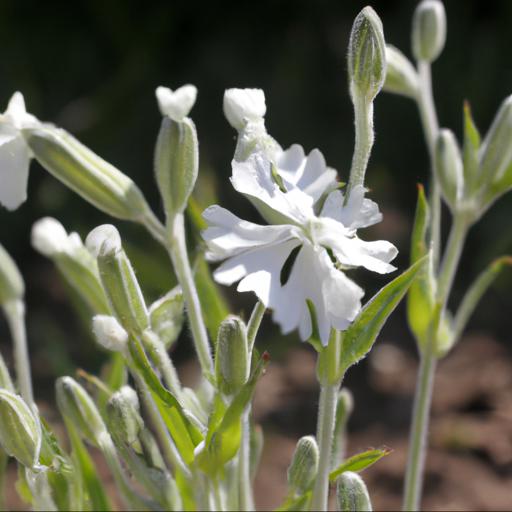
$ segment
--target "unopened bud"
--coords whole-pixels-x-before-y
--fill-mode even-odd
[[[353,409],[353,395],[347,388],[343,388],[339,391],[338,396],[336,410],[335,429],[332,453],[332,466],[336,467],[345,456],[346,440],[346,430],[347,424]]]
[[[78,430],[83,438],[95,446],[98,446],[100,435],[106,431],[105,425],[97,408],[92,399],[83,387],[70,377],[66,376],[58,379],[56,383],[56,392],[57,404],[61,413],[66,420],[71,422]]]
[[[59,252],[64,252],[68,247],[68,234],[60,222],[53,218],[49,217],[45,217],[33,224],[31,235],[31,241],[32,245],[37,251],[46,256],[50,257]]]
[[[480,178],[482,183],[490,183],[500,179],[512,162],[512,96],[508,96],[503,102],[481,146],[480,153]]]
[[[130,386],[124,386],[112,395],[107,404],[107,419],[109,430],[116,444],[122,444],[133,447],[138,453],[142,450],[139,441],[139,435],[144,424],[139,412],[139,404],[136,392]]]
[[[180,287],[176,287],[151,305],[149,309],[150,320],[152,329],[158,336],[167,349],[175,342],[181,332],[184,320],[184,301],[182,292]]]
[[[464,190],[464,174],[462,158],[458,144],[453,133],[447,129],[440,130],[435,146],[435,163],[434,168],[446,201],[453,210],[462,197]]]
[[[130,332],[140,333],[149,327],[149,318],[143,295],[131,264],[122,247],[120,236],[116,228],[111,225],[102,225],[91,231],[86,240],[86,244],[89,250],[97,256],[98,267],[101,281],[112,310],[122,326]]]
[[[346,471],[337,479],[336,486],[337,509],[341,512],[372,512],[372,507],[368,492],[365,483],[357,473]]]
[[[436,60],[444,48],[446,37],[446,15],[443,3],[439,0],[423,0],[417,7],[413,16],[412,35],[412,49],[414,57],[418,61],[432,62]]]
[[[419,87],[419,81],[417,73],[412,64],[402,52],[393,46],[387,44],[386,49],[386,59],[387,65],[385,82],[383,88],[387,91],[392,93],[399,94],[412,98],[416,98]]]
[[[224,115],[232,127],[239,131],[243,130],[248,123],[262,121],[266,112],[266,106],[264,92],[260,89],[243,89],[233,88],[225,91],[224,95],[223,106]]]
[[[303,494],[308,490],[315,478],[318,468],[319,452],[316,440],[313,436],[303,436],[298,442],[289,467],[287,472],[289,488],[296,494]]]
[[[99,345],[108,350],[122,353],[126,350],[128,339],[128,334],[115,317],[107,315],[97,315],[93,317],[93,332]]]
[[[24,281],[14,261],[0,243],[0,305],[4,305],[9,302],[22,300],[24,294]]]
[[[369,102],[373,100],[383,86],[386,75],[386,56],[385,43],[382,23],[376,12],[367,5],[358,15],[353,23],[348,50],[348,62],[351,94],[354,101],[356,96],[363,97]]]
[[[42,437],[39,421],[29,407],[19,395],[5,389],[0,389],[0,444],[6,453],[14,457],[22,464],[28,468],[32,468],[38,464],[41,447]]]
[[[140,221],[147,216],[149,208],[142,193],[132,180],[120,171],[97,155],[64,130],[48,126],[26,128],[22,130],[23,135],[34,156],[47,171],[79,195],[102,211],[120,219],[136,221]]]
[[[170,88],[159,86],[155,92],[159,108],[162,115],[168,117],[177,122],[181,122],[189,113],[195,103],[197,95],[197,88],[192,85],[188,84],[179,88],[173,92]]]
[[[246,326],[240,318],[230,314],[220,325],[217,338],[217,345],[215,367],[217,380],[220,387],[224,393],[230,394],[235,392],[248,381],[249,374],[248,347]]]

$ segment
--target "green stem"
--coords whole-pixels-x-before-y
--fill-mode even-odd
[[[249,354],[251,356],[254,345],[257,333],[261,324],[264,314],[266,310],[266,306],[259,300],[255,305],[248,323],[247,328],[247,336],[248,344]]]
[[[319,464],[310,507],[310,511],[326,511],[328,506],[329,486],[329,477],[333,439],[335,424],[335,417],[337,397],[337,392],[339,387],[339,383],[335,384],[327,384],[321,386],[317,429],[317,441],[319,445]]]
[[[167,246],[167,239],[166,232],[165,228],[159,220],[149,208],[145,215],[140,222],[148,231],[153,237],[157,241],[166,248]]]
[[[364,96],[357,95],[353,97],[355,121],[355,144],[349,180],[345,201],[346,202],[352,189],[356,186],[364,184],[364,178],[374,140],[373,123],[373,103],[368,101]]]
[[[25,309],[24,304],[21,300],[14,300],[4,304],[4,309],[5,313],[13,339],[14,349],[14,360],[17,377],[17,381],[21,396],[30,407],[34,404],[30,366],[27,343],[24,316]]]
[[[168,238],[168,249],[178,280],[180,283],[188,310],[188,316],[196,350],[203,374],[207,379],[211,378],[213,371],[213,361],[204,320],[202,314],[201,307],[188,257],[186,245],[185,234],[184,218],[183,214],[176,214],[173,223],[171,231],[172,235]]]

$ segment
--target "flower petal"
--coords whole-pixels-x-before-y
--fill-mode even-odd
[[[27,199],[27,185],[30,159],[28,147],[21,135],[20,135],[1,145],[0,146],[0,204],[10,210],[14,210]]]

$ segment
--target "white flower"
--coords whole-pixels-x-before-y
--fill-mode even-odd
[[[273,309],[273,317],[285,334],[297,328],[302,339],[306,340],[312,335],[312,322],[308,306],[308,300],[314,307],[322,344],[327,344],[331,328],[345,330],[360,311],[363,290],[341,271],[360,266],[379,273],[386,273],[396,269],[388,263],[397,255],[397,249],[387,241],[365,242],[357,237],[356,230],[379,222],[382,217],[375,202],[364,198],[365,190],[360,186],[354,188],[346,204],[343,192],[333,189],[335,185],[335,171],[326,167],[322,154],[316,149],[306,157],[301,147],[296,145],[278,155],[275,164],[263,153],[255,153],[245,162],[232,161],[232,184],[237,191],[247,196],[270,225],[263,226],[242,220],[227,210],[216,205],[207,209],[203,215],[209,226],[202,234],[209,247],[208,257],[213,261],[227,260],[216,269],[214,276],[219,283],[230,285],[239,280],[238,291],[253,291],[268,308]]]
[[[29,127],[37,126],[41,123],[33,116],[26,112],[23,95],[19,92],[15,92],[9,102],[7,110],[0,117],[0,204],[10,210],[14,210],[26,200],[29,165],[32,156],[20,130]]]
[[[39,220],[33,225],[31,235],[31,242],[33,247],[39,252],[47,257],[51,257],[56,254],[65,252],[72,255],[76,250],[82,250],[83,244],[79,235],[75,232],[68,234],[62,224],[56,219],[50,217],[46,217]]]
[[[225,91],[223,105],[224,114],[231,126],[237,130],[241,130],[250,122],[255,122],[262,121],[266,112],[266,106],[264,92],[260,89],[241,89],[233,88]]]
[[[197,95],[197,88],[192,85],[188,84],[179,88],[174,92],[169,88],[159,86],[155,92],[160,111],[163,116],[167,116],[177,122],[182,121],[189,113],[195,103]]]

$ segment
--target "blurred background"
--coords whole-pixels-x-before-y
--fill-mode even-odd
[[[228,179],[236,135],[222,115],[222,94],[228,87],[261,87],[267,94],[267,129],[284,147],[300,142],[307,151],[318,147],[343,180],[348,175],[353,147],[353,113],[348,94],[345,56],[352,21],[366,2],[316,0],[241,2],[142,2],[102,1],[48,2],[0,1],[0,106],[2,111],[15,89],[24,92],[28,110],[39,118],[59,124],[135,180],[160,216],[161,206],[152,175],[153,148],[161,119],[153,93],[158,84],[176,88],[188,82],[197,85],[200,94],[191,115],[197,126],[200,143],[201,169],[196,198],[203,207],[218,201],[244,218],[259,221],[251,205],[232,191]],[[458,347],[441,366],[433,412],[432,445],[426,491],[426,505],[433,509],[508,509],[512,503],[506,487],[512,483],[512,368],[511,351],[512,271],[504,272],[483,300]],[[30,247],[30,228],[37,219],[50,214],[84,237],[95,226],[112,220],[93,208],[33,163],[29,183],[29,200],[15,213],[0,209],[0,241],[17,261],[27,281],[28,331],[38,398],[52,413],[53,381],[59,375],[74,373],[77,367],[98,372],[105,355],[95,347],[90,331],[89,313],[58,276],[52,265]],[[512,62],[510,58],[512,3],[506,0],[447,2],[448,36],[445,50],[433,67],[434,91],[441,126],[449,127],[461,138],[462,100],[469,100],[477,125],[484,134],[502,100],[512,92]],[[366,475],[376,508],[396,508],[399,503],[408,426],[416,368],[415,348],[401,307],[387,325],[372,356],[349,372],[346,383],[355,396],[349,452],[384,444],[396,450]],[[314,377],[314,355],[294,335],[283,339],[268,318],[258,344],[271,352],[274,362],[263,382],[255,412],[264,426],[269,442],[258,484],[261,507],[277,506],[285,490],[285,472],[297,436],[314,432],[317,395]],[[384,214],[384,222],[360,235],[365,239],[385,238],[401,249],[396,262],[401,270],[407,266],[409,238],[416,197],[416,183],[428,180],[428,159],[415,105],[408,99],[381,93],[375,104],[376,141],[366,181]],[[497,256],[512,252],[512,196],[503,197],[471,232],[453,294],[454,306],[480,271]],[[116,220],[149,302],[166,292],[174,280],[161,278],[170,267],[165,255],[142,229]],[[386,40],[410,55],[410,24],[415,2],[390,0],[372,4],[383,20]],[[184,331],[174,354],[183,374],[194,371],[188,333]],[[255,298],[225,291],[233,312],[248,315]],[[362,272],[358,277],[369,297],[390,278]],[[0,319],[0,350],[10,359],[10,340],[4,319]]]

